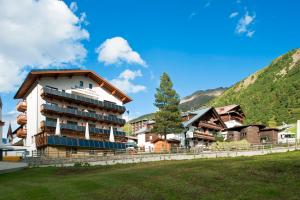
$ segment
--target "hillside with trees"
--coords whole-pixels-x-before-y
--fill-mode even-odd
[[[296,120],[300,119],[300,49],[295,49],[277,58],[267,67],[253,74],[231,87],[218,97],[212,100],[209,104],[213,106],[222,106],[230,104],[240,104],[245,112],[247,118],[245,123],[262,123],[274,126],[279,125],[283,122],[290,123],[295,123]]]

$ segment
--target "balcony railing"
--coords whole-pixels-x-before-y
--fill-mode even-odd
[[[115,104],[116,103],[105,101],[101,101],[85,97],[78,95],[68,93],[44,87],[42,90],[42,95],[52,97],[63,98],[64,100],[68,100],[72,102],[80,103],[80,104],[89,106],[98,107],[102,109],[114,111],[120,113],[124,113],[126,110],[124,106],[120,106]]]
[[[62,108],[58,106],[55,105],[43,104],[41,109],[43,113],[44,112],[51,112],[59,114],[61,114],[72,117],[82,118],[91,120],[104,122],[108,123],[115,124],[123,126],[126,122],[124,119],[121,119],[113,115],[103,116],[105,115],[100,115],[95,113],[79,111],[75,109],[66,108]]]
[[[25,112],[27,109],[27,102],[23,101],[20,101],[17,105],[17,110],[20,112]]]
[[[20,114],[17,118],[17,123],[20,125],[25,125],[27,122],[27,116],[26,115],[22,113],[23,114]]]
[[[214,141],[215,140],[215,136],[213,134],[204,132],[197,130],[195,130],[193,134],[193,137],[196,138],[208,140]]]
[[[204,121],[200,121],[199,124],[200,127],[203,127],[219,131],[223,129],[223,128],[215,124],[209,123]]]
[[[70,124],[66,124],[62,123],[60,125],[61,130],[66,130],[78,132],[84,133],[86,128],[85,126],[79,126]],[[110,134],[110,130],[106,129],[102,129],[91,127],[89,127],[89,132],[95,134],[105,134],[109,135]],[[44,127],[52,129],[55,129],[56,127],[56,122],[48,121],[43,121],[41,126]],[[119,131],[114,131],[114,136],[126,137],[125,136],[125,132]]]
[[[73,138],[61,136],[51,135],[45,135],[47,136],[41,135],[36,135],[37,147],[48,146],[46,145],[53,146],[76,147],[84,148],[97,149],[103,149],[116,150],[125,149],[125,143],[109,142],[103,141],[89,140],[78,138]]]

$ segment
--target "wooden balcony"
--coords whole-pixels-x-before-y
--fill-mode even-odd
[[[213,134],[205,133],[206,132],[201,132],[197,130],[196,130],[193,135],[195,139],[196,138],[210,141],[215,141],[215,138]]]
[[[203,128],[207,128],[212,129],[217,131],[221,131],[223,128],[215,124],[211,124],[211,123],[200,121],[198,126]]]
[[[27,130],[23,128],[20,128],[17,132],[17,134],[16,132],[17,137],[22,138],[26,138],[27,134]]]
[[[26,124],[27,124],[27,118],[26,114],[20,114],[17,118],[17,123],[22,126]]]
[[[21,112],[25,112],[27,109],[27,102],[23,101],[20,101],[17,105],[17,111]]]

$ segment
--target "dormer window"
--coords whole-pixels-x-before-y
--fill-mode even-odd
[[[89,87],[90,90],[91,88],[92,90],[93,86],[90,82]]]
[[[85,86],[84,85],[83,81],[81,81],[80,80],[79,85],[81,88]]]

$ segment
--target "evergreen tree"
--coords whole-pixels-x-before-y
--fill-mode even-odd
[[[157,133],[164,136],[165,140],[166,139],[166,135],[172,133],[179,133],[183,130],[181,121],[181,117],[180,112],[178,106],[180,102],[180,100],[179,96],[173,88],[173,84],[168,74],[164,73],[161,77],[160,87],[156,89],[157,91],[155,95],[155,101],[154,105],[159,109],[155,114],[155,120],[156,122],[153,129],[153,132]]]

